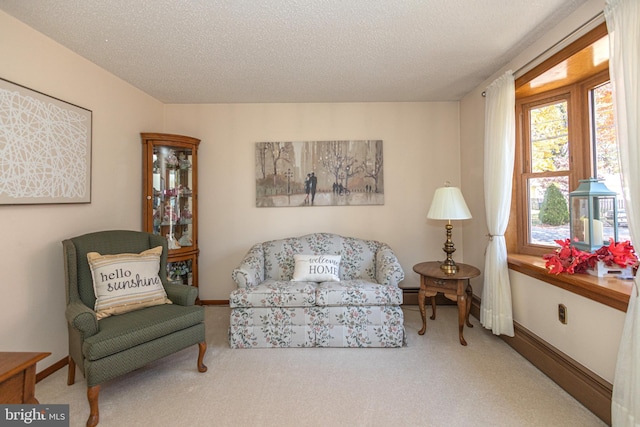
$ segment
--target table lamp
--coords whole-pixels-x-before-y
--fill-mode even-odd
[[[453,260],[452,255],[455,250],[454,245],[451,238],[452,234],[452,229],[451,220],[460,220],[469,219],[472,217],[459,188],[450,186],[448,181],[444,187],[438,188],[435,193],[427,217],[430,219],[443,220],[447,220],[446,229],[446,241],[442,250],[447,254],[445,261],[439,267],[447,274],[454,274],[458,271],[458,267]]]

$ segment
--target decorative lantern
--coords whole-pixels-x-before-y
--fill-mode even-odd
[[[573,246],[584,251],[593,252],[604,245],[608,245],[611,237],[617,242],[618,238],[618,223],[617,198],[616,193],[608,189],[600,180],[592,178],[587,180],[581,180],[577,189],[569,194],[570,224],[570,237]]]

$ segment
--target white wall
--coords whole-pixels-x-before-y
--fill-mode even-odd
[[[514,320],[528,329],[536,335],[544,338],[547,342],[608,381],[613,382],[617,352],[625,316],[623,312],[541,281],[515,271],[510,271],[510,277],[514,300]],[[566,305],[567,311],[567,324],[563,324],[558,321],[558,304]]]
[[[403,287],[419,287],[418,276],[411,269],[418,262],[445,258],[441,248],[445,240],[444,222],[428,221],[426,215],[434,192],[446,179],[459,186],[460,167],[458,103],[328,103],[324,104],[236,104],[214,105],[167,105],[165,109],[166,132],[184,134],[202,139],[199,151],[199,197],[200,295],[202,299],[227,300],[235,285],[229,276],[250,247],[257,242],[321,231],[384,241],[393,247],[407,275]],[[255,207],[255,143],[261,141],[337,140],[335,139],[382,139],[384,146],[385,202],[384,206],[299,207],[261,208]],[[454,235],[454,241],[460,246],[455,259],[462,259],[462,233]]]
[[[514,319],[540,337],[607,380],[612,382],[619,339],[624,321],[624,313],[552,286],[546,283],[515,272],[510,272]],[[480,95],[491,82],[508,70],[516,71],[554,45],[602,11],[604,7],[604,0],[590,0],[520,55],[464,97],[460,104],[461,126],[461,171],[463,190],[470,208],[474,213],[474,224],[464,228],[465,261],[484,266],[484,251],[487,242],[484,210],[483,181],[484,98]],[[569,324],[563,325],[557,319],[557,306],[561,303],[566,304],[569,312]],[[481,296],[483,284],[474,287],[474,294]]]
[[[162,104],[1,11],[0,12],[0,77],[93,111],[92,184],[92,200],[90,204],[0,206],[0,223],[2,227],[0,253],[2,275],[0,289],[0,351],[45,351],[54,353],[38,364],[38,372],[68,355],[66,322],[64,317],[65,297],[61,240],[91,231],[109,228],[141,229],[141,152],[140,131],[161,131],[163,115]]]

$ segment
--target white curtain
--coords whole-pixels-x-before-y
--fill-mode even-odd
[[[511,291],[508,272],[506,243],[504,233],[508,224],[511,202],[515,147],[515,90],[513,74],[509,71],[492,83],[486,91],[484,158],[484,189],[486,217],[489,239],[485,255],[484,285],[482,293],[480,319],[482,325],[497,335],[514,336],[512,310]]]
[[[610,74],[614,92],[617,134],[620,151],[625,206],[632,241],[638,248],[640,241],[640,107],[640,66],[639,57],[640,27],[640,0],[607,0],[604,11],[610,39]],[[614,381],[612,403],[612,425],[616,427],[640,426],[640,311],[638,305],[638,279],[636,276],[627,311],[619,348]]]

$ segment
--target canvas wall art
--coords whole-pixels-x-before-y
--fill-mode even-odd
[[[90,202],[91,178],[91,156],[92,112],[85,109],[0,78],[0,204],[84,203]]]
[[[376,205],[384,205],[383,140],[340,140],[338,141],[287,141],[257,142],[255,151],[256,207],[290,207]]]

